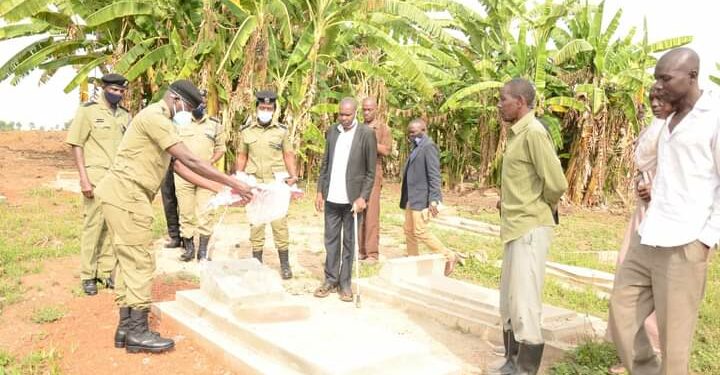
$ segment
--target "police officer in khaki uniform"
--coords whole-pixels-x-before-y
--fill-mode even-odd
[[[116,263],[116,259],[112,251],[107,229],[98,200],[94,198],[93,190],[104,176],[112,164],[117,148],[130,121],[130,116],[127,110],[119,105],[128,86],[128,80],[117,74],[108,74],[102,77],[102,93],[92,100],[82,105],[78,110],[68,132],[66,143],[72,146],[72,151],[80,178],[80,185],[83,196],[84,218],[80,252],[81,263],[80,276],[84,292],[88,295],[97,295],[97,281],[109,288],[114,287],[111,275]]]
[[[288,133],[287,128],[273,119],[276,108],[276,94],[271,91],[258,91],[256,95],[256,117],[241,129],[237,151],[236,166],[236,171],[243,171],[255,177],[259,183],[272,183],[275,179],[275,175],[279,173],[290,175],[284,181],[289,185],[294,185],[298,180],[296,173],[295,156]],[[287,220],[286,216],[271,223],[273,238],[277,247],[281,268],[281,275],[283,279],[292,279],[292,273],[289,263],[289,238]],[[265,225],[251,226],[252,255],[262,263],[262,256],[265,239]]]
[[[199,238],[197,260],[208,260],[208,245],[212,231],[213,211],[208,209],[207,204],[215,192],[195,185],[187,181],[176,172],[174,178],[175,192],[178,202],[180,221],[180,231],[185,252],[181,256],[182,261],[191,261],[195,256],[194,238],[197,234]],[[226,150],[226,144],[224,130],[218,119],[207,116],[204,112],[204,106],[200,106],[193,114],[193,120],[191,125],[177,128],[180,138],[193,154],[213,164],[223,156]]]
[[[193,172],[212,181],[212,185],[201,182],[205,187],[220,192],[223,184],[229,186],[247,201],[253,197],[249,186],[216,170],[213,166],[190,152],[177,134],[176,126],[188,126],[192,120],[191,112],[202,103],[202,95],[190,81],[181,80],[173,83],[160,101],[146,107],[134,118],[119,147],[111,169],[95,190],[95,195],[101,201],[103,213],[112,236],[113,246],[119,265],[115,289],[120,318],[115,337],[115,347],[125,347],[128,352],[163,352],[175,346],[173,340],[164,338],[148,330],[148,315],[151,302],[151,286],[155,264],[155,255],[151,244],[153,215],[152,202],[164,177],[172,156]],[[195,182],[194,176],[184,176],[188,181]]]

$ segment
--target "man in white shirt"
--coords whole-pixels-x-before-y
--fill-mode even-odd
[[[675,110],[660,133],[657,153],[657,174],[653,181],[650,205],[635,240],[630,244],[627,256],[618,270],[610,305],[611,313],[614,317],[609,327],[622,362],[634,375],[653,374],[687,375],[691,345],[699,309],[704,293],[710,249],[715,246],[720,238],[720,117],[720,106],[698,87],[699,58],[692,49],[680,48],[669,52],[660,59],[655,69],[655,88],[662,99],[670,103]],[[661,343],[661,360],[655,357],[641,359],[634,357],[634,340],[647,341],[639,336],[644,319],[656,309]]]
[[[374,184],[377,153],[377,143],[374,131],[364,124],[359,124],[356,118],[357,104],[353,98],[345,98],[339,103],[338,125],[330,127],[326,133],[326,146],[318,182],[315,206],[317,211],[324,212],[324,241],[327,254],[325,264],[325,282],[313,293],[317,297],[322,298],[337,290],[342,301],[353,302],[351,286],[351,274],[354,252],[354,228],[353,211],[358,212],[358,221],[362,220],[362,214],[365,209]]]

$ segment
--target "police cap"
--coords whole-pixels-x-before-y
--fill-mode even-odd
[[[277,96],[275,92],[268,90],[262,90],[255,93],[257,103],[266,103],[273,104],[276,102]]]
[[[184,80],[178,80],[174,82],[170,85],[170,90],[182,97],[183,101],[184,100],[196,108],[203,103],[203,97],[200,91],[191,81],[182,79]]]
[[[127,88],[129,83],[127,79],[123,76],[119,74],[113,73],[108,73],[110,74],[105,74],[101,79],[102,83],[105,85],[113,85],[118,86],[123,88]]]

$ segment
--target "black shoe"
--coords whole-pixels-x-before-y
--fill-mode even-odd
[[[183,247],[183,242],[181,238],[179,237],[170,237],[170,239],[164,244],[164,248],[176,248]]]
[[[542,358],[544,348],[544,344],[530,344],[520,343],[516,364],[516,368],[512,375],[536,375],[539,370]]]
[[[146,352],[159,353],[172,349],[174,346],[174,341],[171,339],[164,338],[159,335],[155,334],[149,330],[148,319],[149,310],[145,309],[140,310],[136,309],[131,309],[130,314],[130,329],[127,334],[126,339],[126,351],[130,353]]]
[[[193,237],[189,237],[191,238],[184,238],[182,239],[184,246],[184,252],[180,257],[182,261],[188,262],[194,259],[195,257],[195,248],[194,244]]]
[[[120,307],[119,312],[119,321],[118,326],[115,333],[114,344],[116,348],[124,348],[126,344],[126,337],[130,326],[131,318],[131,308],[127,307]]]
[[[262,264],[263,262],[262,255],[263,257],[263,251],[261,250],[258,251],[254,250],[252,252],[252,257],[256,259]]]
[[[198,261],[203,260],[209,260],[208,255],[208,246],[210,238],[210,236],[202,236],[202,234],[199,238],[199,245],[197,255],[197,259]]]
[[[95,295],[99,292],[98,291],[96,283],[96,279],[88,279],[86,280],[82,280],[82,284],[83,290],[85,294],[90,296]]]
[[[292,278],[293,276],[289,263],[289,250],[279,250],[278,253],[280,262],[281,272],[281,277],[286,280]]]
[[[102,284],[108,289],[114,289],[114,281],[112,277],[108,277],[106,278],[100,278],[96,279],[97,282]]]
[[[487,373],[491,375],[512,375],[516,368],[516,363],[519,343],[515,339],[514,334],[512,330],[505,330],[503,333],[503,339],[505,350],[504,358],[505,358],[504,362],[501,362],[494,366],[492,364]]]

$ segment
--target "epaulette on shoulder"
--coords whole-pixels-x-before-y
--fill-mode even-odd
[[[250,121],[250,123],[247,123],[241,126],[239,130],[241,131],[245,131],[244,130],[249,128],[253,125]]]
[[[122,109],[128,113],[130,113],[130,111],[125,107],[121,105],[118,105],[118,107]]]
[[[92,100],[89,101],[82,104],[83,107],[88,107],[98,104],[96,101]]]
[[[220,121],[219,117],[211,116],[213,117],[209,117],[209,120],[219,123],[221,123],[221,119]]]
[[[284,130],[288,130],[288,127],[285,125],[281,123],[278,123],[277,126],[282,129]]]

